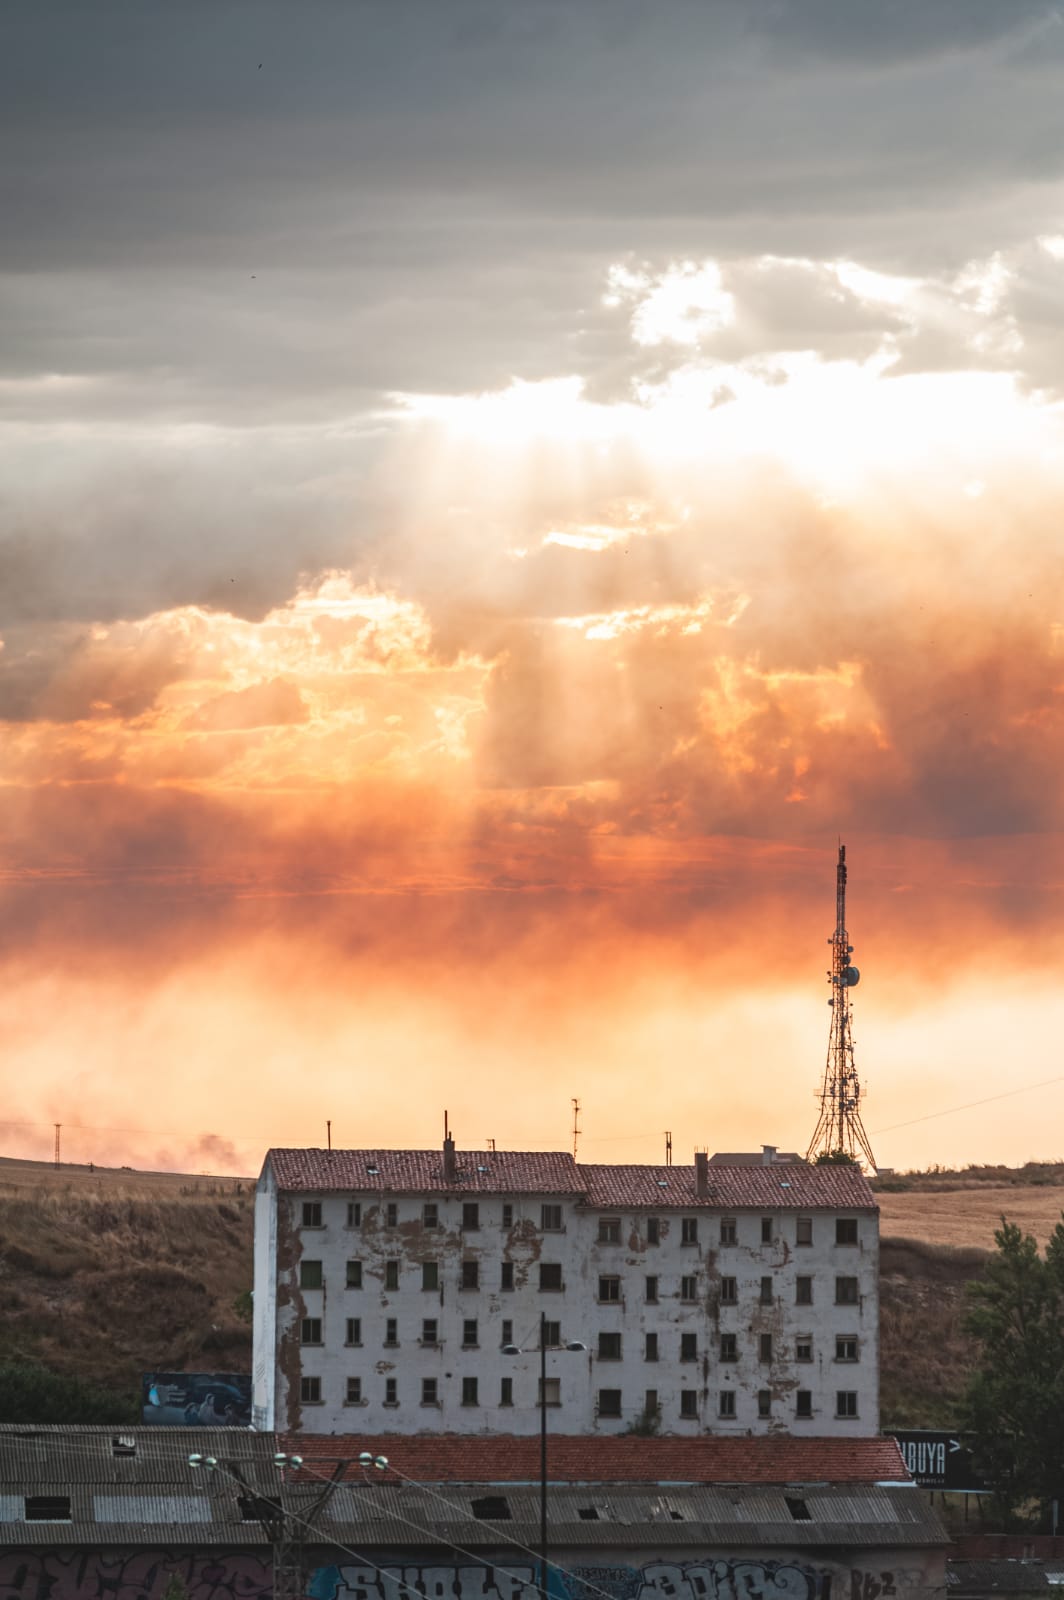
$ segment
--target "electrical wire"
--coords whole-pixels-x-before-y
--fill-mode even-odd
[[[1049,1079],[1026,1085],[939,1111],[873,1131],[870,1137],[876,1137],[928,1121],[955,1114],[973,1108],[1064,1082],[1064,1075],[1058,1075]]]

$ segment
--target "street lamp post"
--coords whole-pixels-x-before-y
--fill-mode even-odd
[[[548,1484],[547,1425],[547,1365],[546,1361],[547,1345],[547,1315],[541,1311],[539,1344],[540,1356],[539,1404],[540,1414],[540,1525],[538,1575],[538,1587],[543,1600],[548,1600],[549,1569],[548,1562],[547,1488]],[[571,1352],[585,1352],[587,1347],[582,1341],[568,1341],[564,1348]],[[520,1347],[514,1344],[503,1345],[503,1353],[507,1355],[518,1355],[523,1353]]]

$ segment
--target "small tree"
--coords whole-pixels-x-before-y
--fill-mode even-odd
[[[970,1379],[964,1403],[963,1424],[970,1433],[974,1458],[1009,1514],[1025,1502],[1037,1501],[1044,1510],[1054,1500],[1064,1499],[1064,1225],[1058,1222],[1042,1257],[1035,1239],[1004,1219],[995,1234],[997,1250],[988,1262],[982,1279],[969,1286],[970,1306],[964,1323],[983,1348],[980,1366]]]
[[[844,1150],[840,1148],[832,1151],[822,1151],[814,1159],[814,1165],[843,1165],[855,1167],[859,1166],[859,1162],[854,1157]]]

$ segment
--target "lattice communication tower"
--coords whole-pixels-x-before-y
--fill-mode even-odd
[[[860,1113],[861,1089],[854,1062],[850,991],[859,981],[859,971],[852,963],[853,950],[846,928],[845,905],[847,874],[844,845],[839,844],[836,885],[836,928],[828,942],[832,947],[832,967],[827,976],[833,991],[828,1003],[832,1010],[827,1060],[820,1096],[820,1114],[806,1157],[810,1161],[822,1156],[841,1153],[875,1170],[876,1165]]]

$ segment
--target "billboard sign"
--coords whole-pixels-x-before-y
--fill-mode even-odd
[[[967,1448],[955,1432],[943,1430],[896,1430],[891,1430],[899,1445],[907,1467],[918,1484],[924,1488],[970,1492],[987,1492],[987,1486],[976,1471]]]
[[[170,1426],[249,1426],[251,1418],[251,1378],[249,1374],[153,1373],[142,1375],[142,1420],[144,1424]]]

